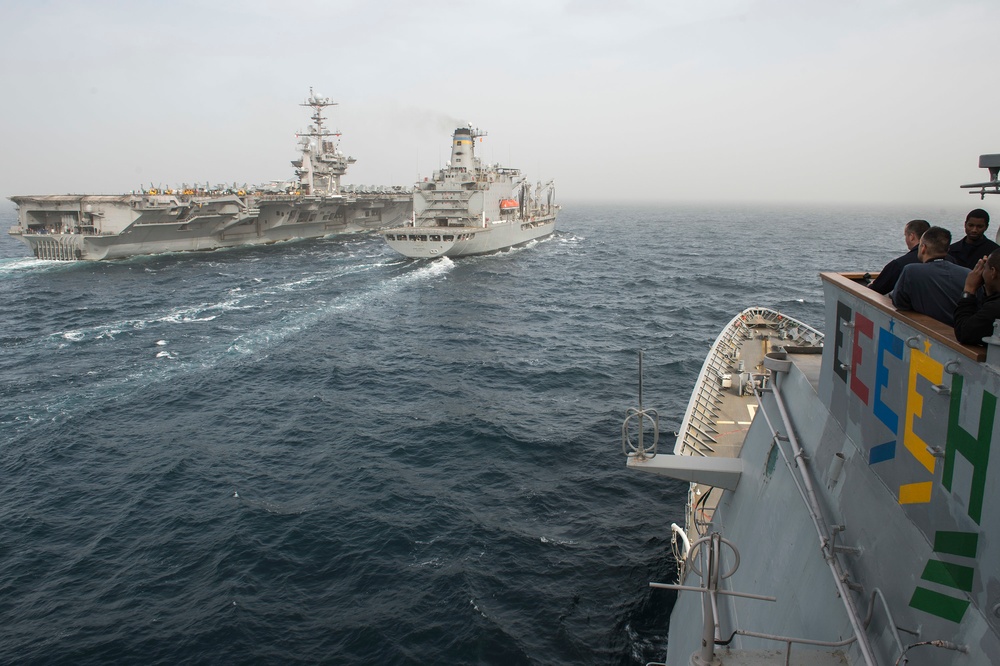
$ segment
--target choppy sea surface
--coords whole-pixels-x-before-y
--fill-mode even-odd
[[[771,306],[820,328],[822,321],[820,270],[876,270],[903,251],[902,224],[920,216],[960,234],[964,210],[682,206],[565,206],[555,236],[514,251],[464,259],[405,260],[370,235],[356,235],[202,253],[150,256],[103,263],[38,261],[4,232],[0,248],[0,663],[640,664],[664,659],[672,594],[647,587],[674,577],[668,525],[682,517],[684,484],[626,471],[619,441],[624,411],[637,403],[637,349],[645,349],[645,405],[658,409],[669,448],[706,352],[722,326],[746,305]],[[14,224],[14,208],[3,202],[0,229]]]

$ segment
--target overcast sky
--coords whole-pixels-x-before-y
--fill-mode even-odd
[[[477,147],[485,160],[521,168],[531,180],[555,178],[560,201],[804,202],[977,204],[956,186],[987,178],[977,163],[980,153],[1000,152],[997,124],[1000,90],[995,80],[1000,3],[970,0],[879,0],[820,2],[805,0],[589,0],[477,2],[457,0],[266,1],[0,1],[0,194],[115,193],[150,184],[260,182],[291,177],[296,132],[308,124],[302,103],[310,88],[341,103],[331,110],[331,125],[343,131],[342,149],[357,159],[344,181],[365,184],[409,184],[443,165],[455,125],[471,123],[489,133]]]

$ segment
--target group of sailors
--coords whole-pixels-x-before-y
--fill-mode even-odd
[[[954,328],[956,340],[964,344],[983,344],[983,338],[992,336],[994,321],[1000,317],[1000,245],[984,236],[989,224],[989,213],[982,209],[974,209],[968,213],[965,222],[965,236],[953,244],[951,232],[942,227],[932,226],[924,220],[912,220],[904,226],[904,238],[909,252],[888,263],[869,287],[881,294],[888,295],[896,308],[925,314]]]
[[[69,234],[80,233],[84,233],[83,229],[78,231],[72,227],[66,227],[65,232],[61,226],[48,225],[43,227],[29,227],[28,233],[33,233],[41,235],[53,235],[65,233]]]

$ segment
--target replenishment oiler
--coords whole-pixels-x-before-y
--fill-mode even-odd
[[[413,195],[414,217],[407,226],[385,230],[382,235],[392,249],[408,257],[418,258],[466,256],[493,252],[525,244],[553,233],[559,207],[554,202],[554,184],[550,182],[532,187],[518,169],[482,164],[475,154],[475,141],[487,134],[471,127],[460,127],[453,133],[451,159],[445,168],[435,172],[432,178],[416,184]]]
[[[958,344],[952,328],[918,313],[897,311],[888,298],[865,287],[867,274],[823,273],[826,335],[776,311],[752,307],[735,316],[709,351],[671,453],[658,451],[658,415],[642,405],[641,370],[639,407],[630,409],[621,432],[628,467],[689,482],[684,525],[670,525],[679,580],[649,583],[677,594],[670,618],[666,660],[667,665],[896,665],[971,666],[1000,662],[1000,456],[991,453],[993,442],[1000,444],[1000,329],[977,346]],[[991,181],[964,186],[981,195],[1000,192],[1000,155],[983,155],[979,165],[990,169]]]
[[[400,224],[411,216],[412,198],[408,187],[341,186],[341,177],[355,160],[339,150],[339,133],[326,128],[323,110],[334,103],[328,98],[316,96],[310,88],[309,98],[301,105],[312,109],[311,124],[306,131],[297,133],[300,155],[293,163],[296,179],[259,186],[210,186],[186,185],[170,189],[152,188],[121,195],[50,195],[9,197],[17,206],[18,224],[8,232],[25,243],[38,259],[63,260],[98,260],[123,258],[136,255],[224,248],[379,229]]]

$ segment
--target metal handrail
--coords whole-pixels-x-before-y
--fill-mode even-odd
[[[847,576],[831,546],[831,539],[824,527],[827,523],[823,518],[823,513],[815,493],[807,459],[798,441],[790,422],[781,393],[781,380],[788,370],[775,370],[772,387],[757,391],[760,412],[764,414],[766,422],[774,438],[774,442],[793,478],[808,512],[814,524],[820,544],[820,548],[833,576],[835,586],[843,603],[863,657],[867,666],[876,666],[877,662],[846,583]],[[789,441],[799,471],[797,480],[792,463],[780,443],[782,436],[773,426],[764,406],[761,394],[766,391],[770,392],[775,398],[782,424],[786,432],[785,438]]]

